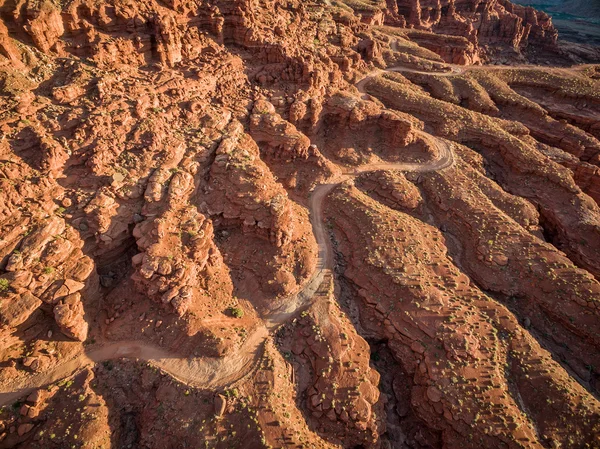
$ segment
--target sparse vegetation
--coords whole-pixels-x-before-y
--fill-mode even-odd
[[[8,291],[10,287],[10,282],[9,280],[4,278],[0,278],[0,293],[4,293]]]
[[[239,307],[231,307],[229,310],[230,315],[236,318],[242,318],[244,315],[244,310]]]

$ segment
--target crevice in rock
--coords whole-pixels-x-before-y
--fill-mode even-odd
[[[381,436],[382,448],[394,448],[401,447],[419,449],[441,449],[443,445],[441,432],[430,428],[416,416],[411,404],[411,392],[413,384],[412,378],[394,358],[388,346],[388,342],[384,340],[371,340],[367,340],[371,348],[371,365],[381,374],[380,385],[380,390],[385,399],[386,432]]]

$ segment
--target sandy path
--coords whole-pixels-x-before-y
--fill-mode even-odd
[[[420,172],[436,171],[452,165],[454,161],[452,150],[447,142],[424,132],[419,132],[420,136],[432,145],[436,146],[441,157],[434,161],[423,163],[382,163],[366,165],[342,174],[330,183],[320,185],[315,188],[309,200],[309,208],[312,226],[318,246],[318,259],[315,273],[300,292],[283,300],[285,306],[266,317],[264,325],[257,328],[237,351],[220,358],[202,357],[183,358],[157,346],[141,341],[120,341],[108,343],[92,348],[75,358],[61,363],[49,370],[23,379],[18,379],[4,391],[0,393],[0,405],[8,404],[38,388],[43,387],[74,374],[85,368],[104,361],[124,358],[139,359],[149,362],[163,370],[177,380],[194,387],[210,389],[218,389],[236,382],[252,372],[261,355],[265,340],[271,332],[307,307],[321,284],[325,275],[332,265],[332,254],[323,218],[323,202],[330,191],[341,183],[362,173],[378,170],[394,170]],[[375,70],[356,83],[357,88],[364,93],[364,84],[370,79],[381,74],[384,70]],[[417,73],[424,73],[396,66],[389,71],[409,71]],[[457,73],[449,72],[448,76]]]

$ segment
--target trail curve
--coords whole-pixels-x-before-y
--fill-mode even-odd
[[[422,173],[440,170],[450,166],[454,163],[453,152],[448,142],[419,130],[419,136],[437,148],[440,158],[423,163],[383,163],[371,164],[349,170],[327,183],[318,185],[313,191],[309,200],[309,208],[311,223],[318,246],[318,258],[315,272],[299,293],[290,296],[283,301],[285,305],[265,318],[264,324],[251,333],[240,348],[232,353],[220,358],[202,357],[185,358],[150,343],[141,341],[118,341],[105,343],[91,348],[73,359],[67,360],[44,372],[16,380],[8,387],[7,391],[0,391],[0,406],[8,404],[38,388],[43,387],[70,376],[92,365],[109,360],[125,358],[144,360],[163,370],[177,380],[194,387],[208,389],[217,389],[225,387],[242,379],[252,372],[261,355],[264,342],[270,333],[306,308],[320,286],[326,274],[331,272],[333,262],[329,239],[324,225],[323,214],[323,203],[328,194],[338,185],[363,173],[379,170],[396,170]],[[366,75],[354,85],[364,94],[364,84],[370,79],[381,74],[385,70],[376,70]],[[405,71],[420,72],[395,66],[387,71]]]

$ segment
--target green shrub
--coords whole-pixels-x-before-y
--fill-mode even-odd
[[[3,278],[1,279],[0,280],[0,293],[2,293],[8,291],[10,284],[9,280]]]
[[[238,318],[242,318],[244,315],[244,310],[238,307],[231,307],[229,310],[230,313],[233,317]]]

